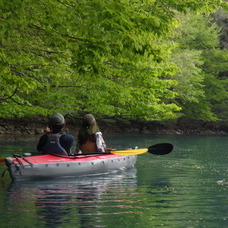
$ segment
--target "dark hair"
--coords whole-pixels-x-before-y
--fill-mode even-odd
[[[65,125],[66,124],[53,125],[49,123],[48,127],[49,125],[49,129],[50,128],[54,131],[59,131],[63,129]]]

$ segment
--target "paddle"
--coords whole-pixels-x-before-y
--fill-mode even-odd
[[[136,149],[118,150],[110,149],[108,148],[106,153],[98,153],[100,152],[84,154],[78,154],[74,155],[76,158],[76,156],[89,155],[96,155],[109,154],[126,155],[124,156],[131,155],[137,155],[142,154],[147,152],[151,154],[160,155],[164,155],[170,153],[173,149],[173,145],[169,143],[159,143],[161,144],[156,144],[151,146],[147,148],[140,149]]]
[[[159,143],[161,144],[156,144],[151,146],[147,148],[139,149],[121,150],[114,151],[112,150],[105,153],[103,154],[109,154],[126,155],[124,156],[131,155],[137,155],[145,153],[147,153],[147,152],[151,154],[160,155],[164,155],[170,153],[173,149],[173,145],[169,143]],[[0,158],[0,163],[4,163],[5,162],[5,158]],[[98,154],[102,155],[102,153],[93,153],[91,154],[86,154],[89,155],[94,155]],[[75,156],[86,155],[84,154],[78,154]]]
[[[159,143],[161,144],[156,144],[151,146],[147,148],[141,149],[124,150],[116,151],[110,151],[109,153],[121,155],[137,155],[142,154],[147,152],[151,154],[160,155],[164,155],[170,153],[173,149],[173,145],[169,143]]]

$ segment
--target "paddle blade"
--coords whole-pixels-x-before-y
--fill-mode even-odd
[[[159,143],[161,144],[157,144],[149,147],[148,149],[148,153],[154,154],[157,155],[164,155],[170,153],[173,149],[173,145],[169,143]]]
[[[148,152],[148,149],[146,148],[144,149],[138,149],[126,150],[114,151],[110,151],[110,153],[120,155],[137,155],[142,154]]]
[[[0,163],[5,163],[5,158],[0,158]]]

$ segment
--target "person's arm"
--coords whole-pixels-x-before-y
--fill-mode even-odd
[[[41,136],[37,145],[37,151],[41,152],[42,151],[44,146],[45,146],[46,143],[48,138],[46,134]]]
[[[75,154],[79,154],[82,153],[81,150],[79,143],[77,141],[76,147]]]
[[[60,145],[65,149],[69,156],[70,153],[71,155],[71,149],[73,146],[74,142],[74,138],[73,136],[69,134],[65,134],[64,136],[63,134],[60,138]]]

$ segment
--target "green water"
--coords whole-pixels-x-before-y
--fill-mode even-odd
[[[135,168],[126,171],[103,175],[79,178],[18,183],[12,183],[8,174],[1,178],[0,197],[0,221],[1,227],[86,227],[122,227],[126,228],[139,227],[167,227],[171,228],[184,227],[213,227],[224,228],[228,226],[228,136],[193,136],[113,135],[105,138],[110,147],[121,149],[137,146],[143,148],[157,143],[168,142],[174,144],[174,150],[170,155],[158,156],[147,154],[139,155]],[[21,154],[25,152],[30,152],[35,150],[36,139],[24,139],[11,141],[4,139],[0,139],[0,157],[9,156],[14,153]],[[4,164],[0,164],[0,171],[3,172],[5,168]]]

